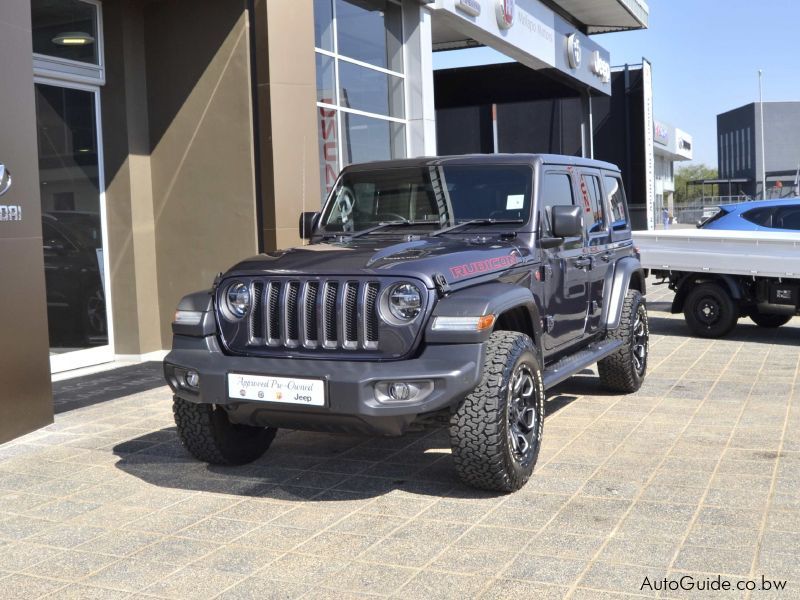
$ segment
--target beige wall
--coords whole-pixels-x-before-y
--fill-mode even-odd
[[[283,248],[299,244],[298,223],[300,212],[318,210],[320,206],[319,160],[318,137],[316,127],[316,90],[313,5],[312,1],[278,0],[255,0],[255,47],[258,108],[261,188],[261,204],[263,216],[263,237],[265,249]]]
[[[41,231],[41,221],[31,40],[30,6],[28,2],[2,1],[0,5],[0,56],[2,60],[0,92],[0,160],[13,174],[13,185],[0,199],[0,204],[22,207],[23,221],[0,222],[0,343],[0,443],[48,424],[53,420],[52,392],[50,382],[48,338]]]

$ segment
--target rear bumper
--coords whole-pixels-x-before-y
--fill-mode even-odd
[[[486,344],[464,344],[428,345],[418,358],[408,360],[379,362],[315,360],[229,356],[222,353],[214,336],[199,338],[175,336],[172,350],[164,360],[165,378],[176,395],[190,402],[215,404],[225,406],[232,421],[247,424],[311,430],[359,432],[387,435],[398,435],[404,432],[417,416],[452,406],[465,397],[480,381]],[[326,383],[326,403],[325,407],[305,406],[268,402],[243,401],[228,396],[227,377],[229,373],[320,379]],[[376,394],[375,384],[392,381],[431,381],[432,389],[424,399],[407,402],[381,403]],[[189,388],[181,376],[189,369],[200,374],[199,388],[195,390]]]

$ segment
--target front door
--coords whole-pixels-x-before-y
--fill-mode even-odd
[[[543,250],[543,256],[545,287],[545,349],[550,350],[557,350],[583,337],[586,325],[588,297],[588,270],[591,265],[591,258],[587,257],[584,246],[584,235],[572,238],[567,238],[561,246],[550,250]],[[552,237],[550,215],[553,205],[575,205],[572,174],[566,171],[546,171],[543,176],[543,183],[540,195],[540,220],[542,237]]]
[[[50,345],[51,371],[57,372],[113,360],[109,334],[107,268],[102,162],[98,108],[99,91],[94,87],[70,86],[47,80],[38,80],[35,86],[42,218],[43,246]]]

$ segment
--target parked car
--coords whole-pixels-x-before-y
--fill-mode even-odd
[[[164,363],[166,378],[175,395],[173,408],[179,436],[193,456],[214,464],[239,464],[257,459],[269,448],[278,427],[400,436],[417,421],[441,417],[448,422],[455,469],[463,481],[478,488],[509,492],[520,488],[530,477],[539,452],[543,428],[545,390],[597,362],[602,386],[623,394],[638,391],[646,374],[649,342],[644,275],[631,236],[630,221],[618,168],[606,162],[553,155],[475,155],[368,163],[344,168],[321,213],[302,213],[299,232],[312,244],[264,254],[242,261],[217,278],[212,289],[188,295],[179,303],[173,327],[173,346]]]
[[[705,229],[751,231],[800,231],[800,198],[791,198],[778,200],[753,201],[720,206],[715,215],[701,221],[697,228]]]

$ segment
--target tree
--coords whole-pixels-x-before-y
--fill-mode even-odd
[[[687,182],[695,180],[708,179],[715,179],[719,176],[717,170],[710,167],[704,164],[689,164],[680,166],[676,169],[674,174],[675,188],[674,198],[676,203],[681,203],[691,199],[687,197]],[[689,192],[690,197],[696,197],[701,194],[699,186],[696,190],[690,189]]]

